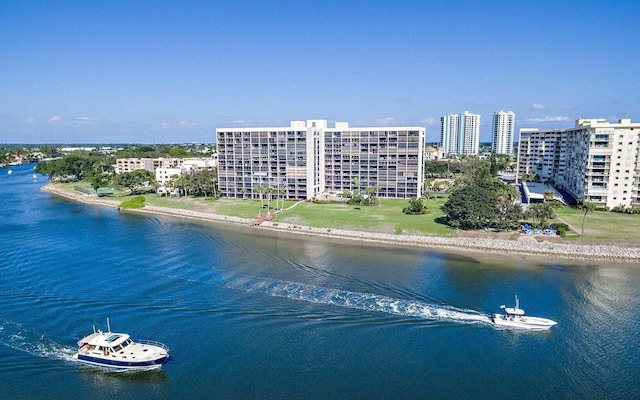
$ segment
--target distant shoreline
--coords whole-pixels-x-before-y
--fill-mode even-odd
[[[311,227],[271,221],[266,221],[254,229],[288,232],[299,235],[318,236],[337,239],[344,239],[402,247],[413,247],[443,249],[454,251],[476,252],[499,254],[543,256],[558,258],[598,261],[628,262],[635,263],[640,262],[640,248],[621,247],[606,245],[582,245],[548,242],[538,242],[534,237],[522,236],[517,240],[485,238],[442,237],[411,235],[397,235],[363,231]],[[127,209],[126,212],[157,214],[189,219],[246,225],[250,225],[253,219],[180,209],[147,205],[141,209]],[[100,198],[96,196],[72,193],[58,188],[53,184],[47,184],[41,189],[60,197],[83,203],[118,208],[119,202]]]

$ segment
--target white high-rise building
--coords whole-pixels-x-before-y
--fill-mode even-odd
[[[505,111],[501,110],[493,114],[492,135],[492,154],[503,154],[512,155],[513,153],[514,132],[515,114],[511,111]]]
[[[480,121],[480,114],[473,114],[467,111],[466,111],[460,115],[458,138],[458,149],[457,153],[461,155],[466,154],[475,155],[479,154]]]
[[[470,154],[477,155],[479,151],[480,115],[466,111],[461,114],[447,114],[441,118],[441,145],[444,149],[446,155],[457,155]]]
[[[541,131],[533,129],[520,129],[518,157],[518,175],[522,176],[530,171],[536,172],[542,180],[552,180],[576,199],[583,197],[598,206],[610,208],[618,206],[628,207],[640,205],[640,123],[632,123],[630,119],[622,119],[617,123],[610,123],[603,119],[578,119],[573,129]]]
[[[308,120],[304,121],[292,121],[290,127],[216,128],[216,140],[218,151],[218,171],[219,187],[222,197],[245,198],[258,198],[262,195],[259,189],[267,187],[274,189],[290,199],[310,199],[326,192],[361,191],[375,187],[377,197],[404,198],[421,197],[424,177],[423,169],[426,129],[422,127],[351,127],[345,122],[336,122],[334,127],[328,127],[327,120]]]
[[[441,135],[440,146],[444,148],[445,154],[458,154],[458,143],[459,121],[459,114],[448,114],[441,117]]]

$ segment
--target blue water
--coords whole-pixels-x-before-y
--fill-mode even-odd
[[[120,213],[113,209],[72,203],[40,190],[47,179],[33,176],[31,164],[0,171],[0,398],[14,399],[213,398],[223,399],[288,398],[302,399],[547,398],[640,398],[640,265],[582,264],[566,260],[554,262],[527,257],[453,255],[424,249],[395,248],[264,232],[257,228],[188,222],[166,217]],[[136,373],[104,373],[73,362],[74,343],[96,326],[105,329],[108,316],[113,331],[124,331],[136,338],[158,340],[170,347],[171,361],[160,371]],[[560,324],[547,333],[500,331],[487,324],[485,315],[512,301],[516,293],[528,314],[554,319]]]

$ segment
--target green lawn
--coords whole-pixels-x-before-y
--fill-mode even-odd
[[[440,209],[445,200],[444,196],[436,200],[431,200],[426,204],[432,213],[421,215],[404,215],[401,210],[409,204],[408,200],[402,199],[380,199],[379,206],[356,206],[344,204],[318,204],[307,202],[302,203],[278,216],[276,221],[286,222],[315,227],[326,228],[366,230],[396,234],[419,234],[441,236],[454,235],[455,230],[442,224],[436,223],[435,219],[443,215]]]
[[[216,201],[216,205],[215,212],[219,214],[248,218],[252,218],[261,211],[266,212],[266,201],[256,200],[221,199]],[[286,209],[296,203],[295,201],[284,201],[284,208]],[[272,210],[277,206],[273,200],[269,205]],[[282,207],[282,203],[279,201],[277,208]]]
[[[380,199],[379,206],[354,206],[343,203],[320,204],[308,202],[285,201],[284,205],[285,211],[277,215],[274,222],[288,223],[321,228],[365,230],[395,234],[419,234],[439,236],[445,236],[454,234],[456,230],[434,221],[443,215],[440,208],[446,200],[446,196],[441,196],[437,200],[432,199],[426,204],[431,213],[422,215],[404,215],[401,210],[409,204],[408,200],[402,199]],[[216,200],[188,197],[179,199],[175,198],[158,197],[152,194],[145,195],[148,204],[152,205],[185,209],[246,218],[252,218],[261,211],[266,211],[266,202],[259,200],[222,199]],[[275,202],[271,201],[271,208],[275,207]]]
[[[556,211],[557,216],[576,228],[579,231],[577,235],[566,236],[568,239],[575,238],[579,238],[584,241],[595,240],[613,244],[636,246],[640,245],[640,236],[637,229],[640,228],[640,215],[636,214],[625,214],[602,211],[596,211],[588,213],[585,220],[584,229],[584,237],[580,237],[584,212],[574,208],[568,207],[564,207]]]
[[[294,207],[278,215],[273,221],[322,228],[363,230],[395,234],[418,234],[436,236],[452,236],[456,234],[456,230],[435,221],[444,215],[440,209],[446,200],[447,195],[442,195],[437,199],[432,199],[426,204],[431,213],[423,215],[404,215],[401,210],[409,204],[407,199],[380,199],[379,206],[354,206],[343,203],[337,204],[319,204],[308,202],[301,202]],[[580,235],[584,212],[570,207],[563,207],[556,211],[557,216],[576,229],[567,233],[566,239],[577,244],[607,244],[636,247],[640,247],[640,236],[637,231],[640,226],[640,214],[623,214],[601,211],[595,211],[588,214],[585,221],[585,236]],[[152,193],[144,194],[146,204],[220,214],[245,218],[252,218],[259,212],[266,209],[261,206],[266,202],[256,200],[221,199],[217,200],[191,197],[175,198],[159,197]],[[74,192],[73,186],[89,187],[83,182],[58,184],[70,192]],[[114,196],[104,197],[121,201],[127,197],[125,193],[120,192]],[[284,208],[286,209],[297,203],[293,201],[285,201]],[[275,202],[271,202],[271,206],[275,207]]]

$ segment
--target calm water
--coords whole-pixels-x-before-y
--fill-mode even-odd
[[[403,399],[440,398],[640,398],[640,265],[576,265],[571,261],[541,264],[531,258],[495,258],[490,262],[426,250],[386,248],[320,239],[261,233],[259,229],[221,225],[194,224],[168,218],[121,214],[114,210],[66,202],[40,190],[46,178],[33,178],[32,165],[0,170],[0,397],[13,399],[86,398],[189,398]],[[105,318],[110,317],[112,329],[168,344],[172,358],[162,371],[138,373],[104,373],[73,363],[74,343],[96,326],[105,328]],[[548,333],[497,331],[487,324],[484,315],[511,301],[517,292],[527,313],[557,320],[560,324]]]

